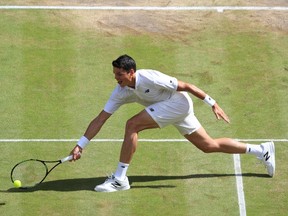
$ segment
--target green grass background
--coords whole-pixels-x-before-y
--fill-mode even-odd
[[[215,14],[215,20],[208,27],[184,36],[181,41],[160,35],[138,34],[125,32],[116,36],[104,34],[100,29],[80,29],[73,25],[73,20],[63,20],[63,12],[55,11],[6,11],[2,10],[0,14],[0,69],[1,81],[0,108],[1,114],[0,139],[77,138],[81,136],[89,123],[101,110],[115,85],[110,62],[120,55],[126,53],[134,57],[138,64],[138,68],[154,68],[198,86],[214,97],[231,118],[230,125],[215,120],[213,113],[204,103],[194,98],[196,114],[212,137],[255,138],[288,138],[287,94],[288,86],[288,45],[287,32],[278,31],[268,26],[255,26],[248,18],[251,12],[227,12],[223,14]],[[204,155],[189,143],[158,143],[140,142],[128,174],[132,183],[132,190],[119,193],[107,194],[93,192],[94,185],[104,182],[106,173],[113,172],[118,162],[120,143],[91,143],[85,152],[82,159],[76,163],[67,163],[57,168],[42,185],[31,191],[25,192],[13,189],[9,177],[12,166],[18,161],[29,158],[54,159],[63,157],[74,147],[75,143],[10,143],[1,142],[0,199],[0,209],[4,215],[107,215],[239,215],[237,195],[232,155],[216,154]],[[277,158],[277,173],[275,178],[267,178],[265,170],[253,157],[245,155],[241,156],[247,215],[287,215],[288,189],[286,159],[288,143],[280,142],[276,144]],[[141,110],[141,106],[132,104],[121,108],[107,123],[97,138],[122,138],[125,123],[127,119]],[[172,126],[159,130],[142,131],[139,138],[183,138]],[[224,14],[244,17],[235,22]]]

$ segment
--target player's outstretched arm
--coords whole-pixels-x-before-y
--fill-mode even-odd
[[[92,120],[86,130],[83,137],[81,137],[76,146],[72,149],[71,153],[73,156],[73,160],[78,160],[81,156],[82,151],[83,149],[88,143],[92,138],[96,136],[106,121],[112,114],[108,113],[103,110],[102,110],[97,117]]]
[[[102,110],[96,118],[92,120],[87,129],[84,135],[88,140],[90,140],[97,135],[100,130],[106,121],[112,114],[108,113],[103,110]]]

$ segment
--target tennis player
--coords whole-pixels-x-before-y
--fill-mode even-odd
[[[188,94],[189,93],[202,100],[211,107],[217,119],[222,119],[229,124],[230,121],[228,117],[213,98],[208,95],[202,90],[192,84],[184,82],[155,70],[146,69],[136,70],[136,63],[129,55],[123,55],[112,62],[114,75],[118,84],[112,93],[104,108],[95,119],[92,120],[85,133],[79,140],[77,144],[72,151],[73,157],[73,161],[79,159],[82,151],[92,138],[96,136],[106,121],[121,105],[134,102],[142,104],[145,108],[126,122],[124,138],[120,155],[120,160],[114,174],[108,177],[104,183],[96,186],[94,191],[105,192],[111,192],[131,189],[126,173],[131,162],[134,153],[137,147],[138,133],[143,130],[155,128],[162,128],[168,125],[172,125],[189,141],[202,151],[206,153],[218,152],[227,153],[250,154],[254,155],[263,162],[267,169],[268,174],[273,177],[275,170],[275,150],[273,142],[267,142],[259,145],[245,144],[229,138],[212,139],[201,125],[194,114],[192,101]]]

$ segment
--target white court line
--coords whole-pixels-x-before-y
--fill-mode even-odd
[[[54,10],[133,10],[156,11],[202,11],[215,10],[219,12],[221,12],[229,10],[237,11],[241,10],[241,11],[245,10],[256,11],[287,11],[288,7],[284,7],[254,6],[168,6],[164,7],[158,6],[21,6],[11,5],[8,5],[4,6],[0,6],[0,9],[8,9],[29,10],[33,9]]]
[[[76,142],[80,139],[42,139],[38,138],[40,139],[0,139],[0,143],[3,142]],[[266,142],[270,141],[277,142],[288,142],[288,139],[244,139],[240,139],[237,138],[233,139],[242,142]],[[189,142],[185,139],[138,139],[139,142]],[[121,142],[124,140],[122,139],[92,139],[91,142]]]
[[[239,154],[233,154],[234,163],[234,167],[236,179],[236,183],[238,199],[239,210],[240,216],[246,216],[246,207],[245,200],[244,189],[242,177],[241,165],[240,156]]]

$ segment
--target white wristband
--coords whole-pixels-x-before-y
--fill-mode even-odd
[[[206,93],[206,95],[203,101],[207,104],[212,107],[213,106],[215,105],[216,101],[208,95]]]
[[[77,144],[79,146],[83,149],[85,148],[85,146],[89,144],[89,140],[84,136],[82,136],[79,140]]]

